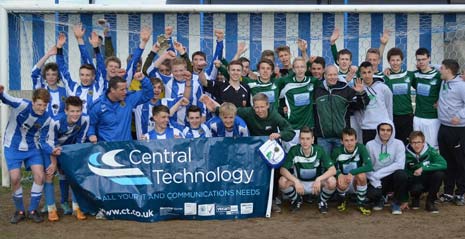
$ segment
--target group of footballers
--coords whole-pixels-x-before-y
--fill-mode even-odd
[[[307,55],[307,43],[304,39],[297,42],[302,56],[293,57],[288,46],[281,46],[274,50],[264,50],[254,72],[248,58],[242,57],[247,48],[245,44],[239,43],[237,53],[229,62],[223,56],[224,30],[215,30],[216,46],[212,59],[207,59],[204,52],[198,51],[189,56],[185,46],[172,39],[173,28],[168,26],[160,36],[143,64],[142,54],[152,34],[150,28],[141,29],[139,45],[127,59],[127,69],[121,69],[121,59],[114,56],[109,25],[105,25],[103,37],[92,31],[88,39],[84,39],[85,29],[78,23],[73,29],[81,55],[81,65],[78,72],[69,72],[63,54],[63,47],[67,41],[65,34],[60,34],[56,43],[34,67],[31,76],[35,90],[31,100],[11,97],[0,84],[0,100],[11,108],[9,120],[4,137],[4,151],[12,185],[13,199],[16,210],[10,221],[15,224],[28,217],[35,222],[43,222],[42,212],[48,212],[48,221],[59,221],[54,193],[53,177],[58,174],[63,214],[74,214],[79,221],[87,218],[72,194],[72,207],[68,202],[69,184],[57,161],[62,145],[103,141],[154,140],[176,138],[269,136],[269,140],[280,140],[288,152],[285,161],[275,177],[273,212],[279,212],[283,199],[290,202],[292,211],[299,210],[303,202],[316,200],[320,213],[328,213],[328,200],[333,199],[338,202],[337,210],[346,212],[348,203],[355,199],[358,210],[364,215],[370,215],[373,210],[381,210],[390,198],[392,214],[400,214],[409,208],[418,210],[422,193],[427,192],[425,210],[438,214],[437,202],[453,202],[457,205],[464,205],[465,181],[465,82],[459,73],[460,67],[456,60],[445,59],[440,66],[431,66],[429,50],[421,47],[416,52],[416,69],[402,69],[403,53],[399,48],[388,49],[387,57],[390,67],[380,71],[379,66],[389,34],[382,33],[381,47],[368,49],[365,62],[353,67],[351,49],[337,50],[335,43],[339,36],[339,30],[335,29],[330,39],[335,65],[326,65],[324,57]],[[33,173],[33,180],[29,208],[25,211],[21,181],[22,164]],[[45,207],[39,211],[41,193],[45,193]],[[85,40],[93,46],[93,54],[86,51]],[[412,88],[416,92],[414,108],[412,102]],[[49,58],[56,55],[56,62],[48,62]],[[444,193],[438,194],[444,181]]]

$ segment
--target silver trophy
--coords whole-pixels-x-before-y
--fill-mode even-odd
[[[159,46],[159,50],[158,55],[161,55],[170,47],[169,40],[164,34],[159,34],[157,38],[157,42]]]

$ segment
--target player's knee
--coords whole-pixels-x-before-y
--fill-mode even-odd
[[[45,174],[42,172],[36,172],[33,177],[34,178],[34,182],[37,184],[42,185],[44,182],[45,178]]]
[[[356,175],[355,174],[354,179],[357,185],[365,185],[367,184],[367,180],[366,175],[365,173],[361,173]]]
[[[289,180],[286,177],[282,176],[279,179],[278,184],[280,189],[284,189],[290,186],[288,184]]]
[[[327,179],[326,182],[326,187],[331,190],[335,189],[337,184],[337,182],[335,178],[336,177],[331,177]]]

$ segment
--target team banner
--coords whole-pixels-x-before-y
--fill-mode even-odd
[[[149,141],[103,142],[96,144],[81,144],[64,146],[59,161],[71,185],[81,209],[85,212],[93,213],[103,211],[107,219],[118,219],[148,222],[171,219],[224,219],[264,217],[266,212],[270,182],[270,169],[258,155],[257,150],[267,139],[267,137],[239,138],[177,139]]]

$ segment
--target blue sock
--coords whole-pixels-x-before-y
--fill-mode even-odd
[[[69,185],[68,181],[65,177],[64,175],[60,175],[60,179],[59,182],[60,188],[61,204],[68,202],[69,198],[68,199],[69,191]]]
[[[39,185],[34,182],[31,189],[31,195],[30,202],[29,211],[37,210],[38,207],[40,202],[44,185]]]
[[[47,207],[48,206],[55,205],[55,201],[54,188],[53,182],[46,182],[44,186],[45,199]]]
[[[17,211],[24,211],[23,195],[23,191],[21,186],[20,188],[16,190],[13,194],[13,200]]]

